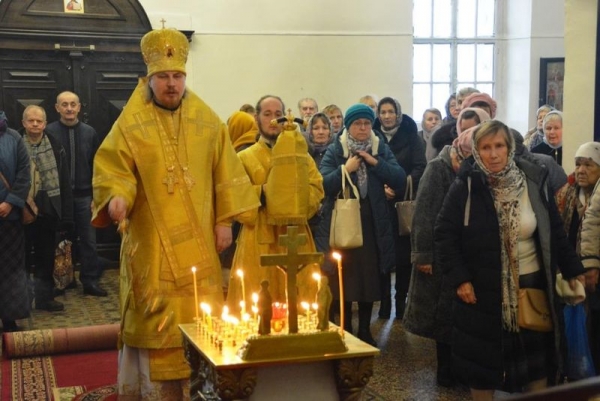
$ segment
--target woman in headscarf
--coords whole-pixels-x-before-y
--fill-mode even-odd
[[[355,104],[346,111],[344,121],[345,129],[327,149],[320,166],[326,198],[322,210],[322,220],[315,239],[317,249],[327,255],[323,267],[324,273],[331,276],[329,282],[334,298],[340,300],[338,280],[343,279],[346,317],[344,329],[352,334],[351,302],[358,302],[359,325],[357,334],[358,338],[370,344],[375,345],[370,329],[370,325],[373,303],[381,299],[381,288],[380,277],[385,274],[389,274],[395,263],[394,238],[398,232],[393,232],[386,200],[385,185],[397,192],[403,186],[406,178],[404,171],[397,163],[395,158],[383,139],[371,129],[375,116],[367,105]],[[358,248],[343,250],[339,250],[343,259],[343,278],[338,277],[335,262],[330,255],[329,236],[332,213],[335,201],[342,188],[342,164],[346,168],[359,191],[363,246]]]
[[[429,108],[424,111],[423,116],[421,121],[421,125],[422,129],[417,132],[418,136],[423,140],[425,144],[426,154],[426,159],[428,163],[437,153],[433,147],[431,143],[431,136],[434,131],[440,126],[441,122],[441,113],[438,109],[434,108]]]
[[[456,94],[452,93],[449,97],[446,102],[445,107],[446,115],[442,121],[444,124],[450,122],[455,123],[461,108],[457,104]]]
[[[331,122],[324,112],[319,112],[310,117],[304,134],[308,145],[308,151],[318,168],[328,147],[332,142],[335,135],[333,131]],[[314,237],[321,219],[321,207],[314,216],[309,221],[309,225]]]
[[[588,142],[579,147],[575,155],[575,172],[568,177],[568,182],[555,195],[558,208],[564,223],[569,240],[582,259],[582,263],[586,269],[586,285],[588,292],[586,300],[588,313],[588,336],[590,348],[596,371],[600,372],[600,298],[598,286],[598,272],[600,268],[600,224],[600,192],[594,190],[600,178],[600,142]]]
[[[461,111],[470,108],[483,109],[492,119],[496,116],[497,103],[487,94],[478,92],[473,88],[463,88],[457,96],[457,103],[459,106]],[[453,140],[459,135],[454,124],[444,124],[432,134],[431,140],[432,146],[437,150],[438,154],[444,146],[452,144]],[[476,91],[471,93],[471,89]]]
[[[227,124],[231,141],[236,153],[250,146],[256,142],[258,131],[258,127],[254,117],[249,113],[242,111],[236,111],[231,115],[227,121]]]
[[[472,93],[464,99],[462,104],[461,109],[470,108],[479,108],[485,110],[492,119],[494,119],[496,115],[497,105],[496,101],[492,97],[486,93]]]
[[[313,157],[317,166],[319,166],[327,148],[334,138],[334,134],[331,122],[324,112],[319,112],[310,117],[306,128],[305,135],[307,141],[309,154]]]
[[[539,144],[531,149],[532,153],[546,154],[552,156],[557,163],[562,166],[562,144],[563,128],[562,130],[563,123],[562,112],[554,109],[545,115],[543,122],[544,137],[542,143]]]
[[[446,194],[455,178],[462,162],[470,157],[472,146],[472,134],[476,127],[471,127],[461,133],[452,145],[446,146],[438,156],[428,163],[421,180],[416,199],[411,238],[412,249],[411,258],[413,266],[403,324],[405,330],[414,334],[436,340],[437,372],[437,383],[442,386],[449,387],[454,385],[451,360],[451,349],[450,345],[453,290],[442,279],[443,274],[439,265],[434,265],[434,228],[436,218],[442,206],[444,196],[439,194]]]
[[[562,330],[558,302],[553,293],[558,265],[573,290],[576,277],[585,271],[567,239],[553,199],[549,194],[546,183],[547,169],[521,158],[514,160],[515,140],[504,123],[493,120],[482,124],[473,134],[473,151],[474,163],[464,163],[457,179],[452,185],[445,199],[436,223],[435,234],[436,260],[440,265],[450,286],[456,290],[453,308],[452,348],[454,372],[469,385],[474,400],[492,400],[495,388],[510,392],[532,391],[545,388],[557,371],[562,371],[562,362],[560,349]],[[520,308],[524,308],[519,301],[520,289],[542,289],[553,327],[547,332],[526,328],[518,318]]]
[[[536,146],[543,142],[544,135],[543,126],[543,121],[546,115],[551,111],[555,110],[552,106],[548,105],[544,105],[537,109],[536,116],[536,126],[527,132],[524,138],[524,147],[525,145],[529,151]]]
[[[398,163],[411,178],[412,182],[413,194],[418,190],[418,185],[427,163],[425,155],[425,144],[418,135],[416,124],[412,118],[402,113],[401,105],[395,98],[385,97],[378,104],[378,114],[374,129],[380,132],[389,146]],[[399,321],[403,317],[412,267],[410,260],[410,236],[398,236],[398,221],[395,206],[396,202],[404,201],[404,187],[399,193],[389,187],[385,189],[386,196],[393,227],[395,232],[396,251],[395,310],[395,316]],[[382,300],[379,311],[379,318],[388,319],[391,315],[391,275],[387,274],[382,279]]]

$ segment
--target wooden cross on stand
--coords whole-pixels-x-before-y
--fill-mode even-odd
[[[297,319],[298,315],[297,306],[297,274],[307,265],[313,263],[321,264],[323,261],[323,253],[298,253],[298,247],[307,243],[307,234],[298,234],[298,226],[287,226],[287,234],[280,235],[278,241],[278,245],[287,247],[287,254],[281,254],[261,255],[261,266],[270,266],[275,265],[283,271],[286,277],[287,298],[288,310],[288,321],[289,333],[298,333],[298,323]]]

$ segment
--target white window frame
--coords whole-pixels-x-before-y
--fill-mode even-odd
[[[451,0],[451,34],[449,38],[442,38],[432,37],[426,38],[413,36],[413,45],[420,45],[424,44],[433,45],[450,45],[451,52],[450,57],[450,81],[434,81],[432,76],[426,81],[415,81],[413,77],[413,94],[415,84],[429,84],[429,97],[433,101],[433,85],[438,84],[449,84],[449,91],[448,96],[460,89],[469,85],[467,84],[474,84],[477,89],[477,85],[492,85],[492,93],[488,94],[493,97],[496,88],[498,49],[498,25],[499,1],[495,0],[494,5],[494,34],[490,37],[457,38],[458,0]],[[457,49],[459,44],[466,44],[475,45],[474,70],[474,82],[459,82],[457,77],[458,73],[457,68]],[[478,44],[494,45],[494,56],[491,81],[477,81],[477,46]],[[430,62],[430,70],[432,74],[435,61],[431,53]],[[432,36],[433,34],[434,12],[431,16]],[[415,115],[415,120],[420,121],[421,115]],[[420,113],[424,110],[413,110],[413,113]],[[440,110],[444,116],[446,110]],[[432,2],[432,9],[434,4],[434,0],[428,0]],[[429,49],[433,54],[433,46]],[[477,8],[474,13],[477,15]],[[424,0],[414,0],[415,2]],[[476,7],[480,3],[476,2]]]

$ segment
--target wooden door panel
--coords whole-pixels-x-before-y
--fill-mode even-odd
[[[82,106],[82,118],[87,119],[89,124],[95,128],[102,139],[108,134],[114,122],[118,117],[138,82],[138,77],[146,75],[146,68],[139,54],[122,53],[113,55],[103,54],[105,55],[95,54],[86,58],[84,64],[86,72],[81,83],[82,87],[89,92],[89,96],[84,96],[90,103]]]
[[[44,108],[49,122],[59,119],[55,108],[56,96],[60,91],[72,88],[72,73],[70,60],[63,55],[47,52],[23,52],[19,54],[0,55],[0,109],[5,111],[9,120],[9,125],[13,128],[18,129],[22,127],[21,122],[22,112],[27,105],[34,104]]]

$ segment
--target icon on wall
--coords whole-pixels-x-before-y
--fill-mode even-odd
[[[562,111],[563,107],[563,93],[565,69],[565,63],[564,58],[540,58],[540,93],[539,104],[542,105],[547,104],[557,109]]]
[[[84,0],[63,0],[64,2],[64,12],[69,13],[84,13]]]

